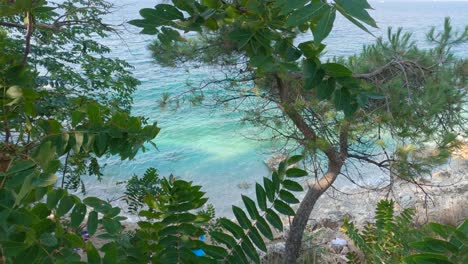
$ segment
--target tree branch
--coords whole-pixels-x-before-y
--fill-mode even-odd
[[[60,27],[55,24],[48,24],[40,23],[36,23],[35,26],[37,28],[50,30],[55,31],[59,31],[60,29]],[[13,23],[12,22],[0,21],[0,26],[2,26],[12,28],[23,29],[27,29],[27,26],[23,24]]]

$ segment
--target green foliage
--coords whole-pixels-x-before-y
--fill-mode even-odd
[[[283,230],[283,223],[280,217],[283,213],[294,216],[294,212],[289,205],[295,203],[295,196],[281,186],[286,178],[293,177],[297,178],[305,176],[305,172],[297,168],[293,170],[295,174],[288,173],[285,169],[288,163],[292,164],[303,158],[297,155],[280,164],[278,170],[273,173],[271,178],[264,178],[265,182],[272,184],[270,189],[258,184],[256,201],[246,196],[242,196],[245,209],[236,206],[232,207],[235,218],[235,221],[225,218],[214,219],[214,208],[209,206],[207,210],[201,210],[207,201],[200,187],[181,179],[167,178],[159,178],[160,189],[156,195],[148,194],[143,198],[147,209],[139,212],[140,216],[146,219],[137,223],[138,227],[128,245],[119,244],[121,256],[131,263],[239,263],[260,262],[258,250],[267,251],[265,240],[273,240],[272,228]],[[192,250],[201,249],[206,253],[203,257],[194,257]],[[208,235],[210,243],[206,243],[199,240],[200,235]],[[272,197],[267,202],[268,197]]]
[[[378,203],[375,214],[375,224],[368,224],[361,233],[354,225],[345,219],[342,229],[345,233],[364,254],[367,263],[399,263],[403,256],[407,256],[412,252],[409,245],[411,241],[415,241],[418,237],[420,233],[413,226],[412,220],[415,212],[411,209],[404,209],[399,216],[394,216],[394,202],[391,200],[383,200]],[[356,253],[351,253],[347,256],[350,261],[349,263],[361,263],[357,257]]]
[[[410,209],[403,210],[399,216],[394,216],[394,202],[390,200],[382,200],[377,205],[375,217],[375,223],[367,225],[361,233],[356,227],[346,219],[342,228],[347,235],[362,252],[366,263],[405,263],[409,264],[424,263],[465,263],[468,259],[467,250],[468,220],[466,220],[456,228],[451,226],[435,223],[430,223],[418,229],[413,223],[414,212]],[[347,255],[348,263],[363,263],[356,252],[351,252]]]
[[[453,47],[467,41],[468,31],[455,32],[452,28],[449,19],[445,19],[443,31],[438,32],[433,28],[428,34],[428,41],[434,44],[434,48],[422,50],[417,46],[410,33],[404,33],[401,28],[394,30],[389,27],[386,38],[379,38],[375,44],[366,46],[361,54],[349,57],[346,64],[349,68],[356,72],[378,72],[371,78],[388,80],[375,84],[369,88],[369,92],[375,89],[368,99],[362,99],[362,104],[366,105],[366,112],[371,114],[359,119],[365,128],[379,127],[378,134],[383,136],[382,129],[397,142],[389,142],[383,147],[393,147],[396,160],[392,164],[392,171],[401,178],[414,178],[425,173],[429,173],[434,166],[444,163],[452,151],[457,145],[456,134],[464,134],[466,123],[465,107],[467,101],[466,84],[462,81],[467,77],[457,69],[467,61],[457,58],[450,52]],[[433,151],[427,151],[427,144],[436,144]],[[404,71],[394,71],[397,69],[408,69]],[[403,144],[398,142],[408,142]]]
[[[51,190],[50,187],[43,189],[36,187],[27,195],[28,205],[16,205],[14,193],[5,188],[1,190],[0,210],[2,216],[0,226],[0,233],[1,257],[8,263],[30,263],[33,259],[35,263],[67,263],[80,261],[80,256],[72,249],[77,248],[84,248],[85,244],[80,234],[86,224],[89,232],[92,236],[98,227],[103,230],[98,237],[114,238],[119,236],[122,229],[120,222],[123,218],[119,216],[120,208],[112,206],[106,202],[96,198],[87,198],[82,201],[77,197],[69,194],[66,190],[60,189]],[[27,166],[17,166],[18,176],[28,170]],[[87,251],[88,258],[92,258],[94,251]],[[98,254],[95,258],[100,259]],[[99,218],[97,212],[100,212]]]
[[[145,8],[140,11],[141,19],[131,20],[130,24],[142,28],[142,33],[146,34],[157,35],[158,40],[154,42],[150,48],[158,62],[164,65],[174,66],[187,61],[221,65],[236,64],[241,56],[247,56],[247,68],[258,77],[269,75],[282,75],[302,68],[304,72],[304,88],[309,89],[316,88],[322,83],[336,82],[337,80],[326,76],[352,78],[351,73],[344,65],[321,64],[319,56],[325,46],[321,43],[331,32],[337,11],[344,15],[349,21],[366,30],[363,23],[376,28],[375,21],[370,17],[367,11],[370,7],[366,1],[337,1],[330,3],[319,1],[239,1],[233,2],[215,1],[201,2],[189,0],[172,1],[172,5],[160,4],[153,8]],[[357,108],[356,96],[360,95],[359,86],[344,85],[343,89],[336,89],[335,104],[338,110],[343,110],[347,116],[353,114]],[[296,47],[294,44],[300,33],[310,30],[315,40],[299,43]],[[177,30],[186,32],[193,31],[198,33],[199,39],[184,39]],[[354,90],[351,92],[342,92],[345,90]]]
[[[204,193],[200,191],[201,187],[185,181],[163,178],[161,181],[161,190],[158,196],[147,194],[144,200],[149,210],[139,211],[139,215],[146,218],[148,220],[138,222],[139,229],[136,232],[134,239],[135,246],[133,250],[139,253],[139,259],[133,259],[132,262],[145,263],[149,261],[153,263],[181,263],[192,262],[194,256],[191,250],[202,247],[203,242],[199,241],[198,237],[204,233],[199,224],[208,223],[209,217],[199,212],[191,212],[201,207],[206,203],[207,199],[203,197]]]
[[[73,248],[86,248],[88,262],[100,263],[102,255],[106,259],[126,261],[130,263],[174,263],[237,262],[248,263],[249,260],[258,263],[260,259],[257,250],[267,251],[264,239],[273,240],[272,227],[282,231],[283,225],[280,214],[295,215],[290,205],[297,201],[293,194],[286,190],[283,184],[286,179],[303,177],[307,174],[298,168],[285,170],[287,165],[297,162],[301,157],[295,156],[279,165],[278,171],[274,171],[271,178],[263,178],[269,187],[257,186],[257,202],[246,196],[242,197],[246,209],[233,206],[236,222],[225,218],[219,219],[216,228],[208,228],[214,216],[214,209],[209,207],[207,211],[200,210],[208,200],[201,191],[201,187],[185,181],[172,178],[158,178],[155,169],[149,169],[142,181],[151,183],[158,190],[156,194],[147,193],[144,198],[147,209],[138,213],[147,220],[138,222],[138,227],[128,240],[123,238],[120,209],[94,197],[88,197],[82,200],[63,189],[52,189],[51,185],[55,183],[55,178],[42,180],[41,168],[50,166],[55,160],[46,155],[49,150],[43,148],[39,157],[43,162],[37,164],[32,161],[15,161],[2,176],[11,178],[0,191],[0,202],[2,219],[0,235],[2,254],[8,263],[18,263],[33,256],[36,261],[53,262],[71,262],[81,260]],[[101,248],[96,248],[91,242],[85,243],[79,235],[85,225],[89,234],[109,241]],[[198,237],[206,233],[210,236],[211,244],[199,241]],[[194,258],[194,249],[203,249],[206,256]],[[142,182],[134,180],[131,188],[142,188],[136,184]],[[48,149],[52,144],[44,144]]]
[[[36,1],[27,0],[23,1],[1,1],[0,26],[0,84],[2,102],[1,113],[3,117],[0,130],[4,139],[0,147],[5,159],[5,170],[9,162],[16,159],[23,159],[38,152],[55,153],[53,167],[47,169],[55,173],[58,169],[62,175],[62,187],[77,189],[81,185],[83,192],[85,188],[81,183],[81,176],[87,174],[101,176],[100,167],[97,158],[105,155],[120,155],[122,159],[132,159],[139,150],[145,150],[145,143],[154,144],[150,142],[160,130],[155,124],[147,124],[146,118],[130,116],[131,95],[139,82],[130,74],[131,66],[123,60],[107,58],[105,54],[110,52],[109,48],[98,43],[98,38],[105,37],[115,30],[103,22],[102,17],[110,12],[113,6],[105,1]]]
[[[50,99],[46,107],[57,112],[57,115],[67,114],[59,107],[70,106],[62,99],[72,96],[86,96],[107,104],[129,109],[131,102],[131,95],[139,82],[128,72],[133,68],[123,60],[109,58],[104,55],[109,52],[109,48],[99,43],[99,39],[107,36],[115,30],[103,21],[103,17],[111,12],[114,7],[111,3],[102,0],[84,1],[71,0],[63,1],[34,1],[30,0],[18,1],[7,1],[1,0],[0,4],[2,11],[0,15],[0,22],[9,22],[0,24],[0,27],[7,30],[7,34],[10,39],[10,45],[1,48],[8,53],[23,55],[23,48],[27,41],[24,36],[26,32],[26,21],[24,17],[26,13],[31,15],[32,30],[31,35],[31,48],[27,59],[30,65],[40,65],[44,70],[38,73],[37,83],[43,86],[49,85],[53,88],[49,95]]]
[[[411,264],[420,263],[448,263],[452,264],[459,263],[468,263],[468,221],[466,218],[465,221],[456,228],[448,225],[444,225],[436,223],[432,223],[428,224],[431,236],[425,236],[422,240],[413,242],[410,244],[412,248],[421,253],[415,254],[404,258],[405,263]]]
[[[137,214],[140,209],[144,206],[144,198],[148,195],[158,197],[161,190],[161,179],[156,169],[152,168],[148,168],[144,174],[141,178],[135,175],[126,182],[125,198],[124,198],[129,208],[129,212],[133,214]]]
[[[101,175],[97,158],[107,155],[118,155],[123,159],[131,159],[159,133],[156,123],[148,124],[145,118],[131,116],[129,110],[131,95],[138,83],[129,72],[130,66],[124,61],[104,57],[110,50],[96,41],[96,36],[105,37],[112,29],[103,23],[102,16],[109,12],[112,5],[104,1],[68,1],[52,2],[23,0],[19,1],[0,1],[0,88],[2,92],[0,100],[1,121],[0,126],[0,257],[7,263],[71,263],[80,261],[80,256],[75,252],[74,248],[86,248],[88,262],[100,263],[102,254],[89,242],[85,244],[79,233],[85,227],[92,236],[98,233],[100,238],[122,241],[120,208],[114,207],[98,198],[88,197],[81,201],[77,196],[68,194],[67,190],[54,188],[60,172],[63,187],[78,188],[81,176],[88,170],[90,174]],[[110,249],[103,259],[113,259]]]

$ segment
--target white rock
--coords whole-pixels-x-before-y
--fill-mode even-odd
[[[343,246],[343,247],[347,245],[347,241],[344,239],[339,238],[335,238],[335,239],[331,241],[332,246]]]

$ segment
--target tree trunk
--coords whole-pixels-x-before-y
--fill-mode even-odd
[[[327,149],[323,150],[328,159],[328,170],[323,177],[310,186],[298,209],[291,225],[289,234],[285,245],[286,249],[285,264],[291,264],[296,263],[301,247],[303,234],[310,215],[316,202],[319,198],[333,183],[336,179],[348,155],[348,131],[350,125],[348,121],[344,120],[340,129],[339,136],[339,148],[337,149],[330,145]],[[312,141],[316,141],[318,137],[316,131],[308,124],[299,111],[292,106],[297,98],[291,96],[289,87],[283,81],[278,74],[274,74],[280,100],[278,105],[285,115],[287,115],[303,135],[305,140]]]
[[[294,264],[299,256],[301,247],[303,234],[311,213],[315,204],[319,198],[333,183],[336,179],[340,171],[344,161],[337,159],[339,160],[329,160],[327,173],[319,180],[309,187],[309,188],[297,211],[290,228],[289,234],[286,243],[285,248],[286,254],[284,263],[289,264]]]

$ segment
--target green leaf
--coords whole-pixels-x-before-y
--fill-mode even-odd
[[[70,210],[73,206],[75,202],[75,200],[70,196],[64,196],[60,201],[60,202],[56,211],[56,215],[59,217],[63,216],[70,211]]]
[[[16,8],[20,9],[24,11],[28,11],[32,9],[33,0],[16,0],[14,3],[16,7]]]
[[[234,257],[235,261],[230,261],[231,263],[242,264],[250,264],[250,263],[246,257],[244,253],[244,251],[238,244],[234,249]]]
[[[256,219],[258,220],[257,221],[256,226],[258,229],[264,236],[270,240],[272,240],[274,239],[273,234],[268,224],[265,220],[265,219],[260,217]]]
[[[214,231],[210,233],[210,236],[216,241],[224,244],[229,248],[233,248],[235,247],[237,243],[235,239],[228,235],[224,233],[218,231]]]
[[[331,97],[336,87],[336,82],[334,78],[330,78],[325,81],[321,82],[317,87],[318,89],[317,94],[317,98],[321,100],[327,100],[331,99]]]
[[[55,173],[60,169],[61,165],[62,165],[60,161],[56,159],[52,159],[44,169],[43,167],[43,175],[50,175]],[[51,185],[56,182],[57,177],[53,177],[56,175],[52,175],[52,176],[43,177],[38,184],[40,184],[39,187],[45,187]],[[49,178],[51,177],[55,179],[53,179]]]
[[[281,190],[279,194],[279,197],[284,201],[290,204],[296,204],[300,202],[293,194],[285,190]]]
[[[179,9],[185,11],[186,11],[190,14],[193,14],[194,12],[193,6],[194,8],[194,6],[192,2],[191,1],[183,0],[172,0],[173,4]]]
[[[86,207],[84,204],[78,203],[80,204],[76,204],[72,211],[71,216],[71,226],[76,228],[77,227],[82,223],[85,217],[86,213]]]
[[[303,42],[298,45],[299,48],[303,53],[307,59],[312,59],[317,58],[324,49],[326,46],[322,44],[318,44],[312,41],[305,41],[307,42]]]
[[[75,234],[71,233],[68,233],[64,235],[64,237],[66,241],[69,246],[69,247],[74,248],[80,248],[84,247],[84,239],[79,236]]]
[[[147,194],[143,199],[143,200],[148,207],[152,209],[158,209],[158,207],[159,207],[155,197],[153,195],[149,194]]]
[[[292,178],[298,178],[303,177],[308,175],[308,173],[304,170],[297,168],[291,168],[286,171],[286,176]]]
[[[101,119],[101,115],[99,107],[99,105],[95,102],[88,104],[86,109],[88,117],[88,118],[93,125],[97,125],[101,124],[102,120]]]
[[[118,247],[116,243],[114,242],[104,245],[101,249],[101,251],[105,253],[103,260],[103,264],[112,264],[119,263],[118,252]]]
[[[279,173],[275,171],[275,172],[272,173],[272,181],[275,191],[275,192],[279,191],[280,186],[281,182],[279,175]],[[284,174],[284,167],[283,169],[283,176]],[[284,166],[284,163],[283,164]]]
[[[443,254],[451,252],[452,253],[458,253],[458,248],[450,243],[442,240],[431,238],[426,238],[422,241],[412,242],[410,245],[414,248],[418,250],[423,252],[434,253],[443,253]]]
[[[46,6],[38,6],[40,7],[36,7],[33,9],[34,13],[45,13],[50,12],[58,8],[54,7]]]
[[[274,7],[280,9],[279,15],[283,15],[287,14],[296,9],[299,9],[303,7],[308,1],[306,0],[278,0],[274,2]]]
[[[270,72],[275,70],[276,69],[275,62],[274,58],[272,56],[256,55],[250,58],[250,63],[252,67],[256,67],[257,69],[262,71],[265,72]]]
[[[350,70],[346,67],[341,64],[337,63],[324,63],[326,64],[322,64],[321,68],[324,69],[327,74],[333,77],[347,77],[352,76],[352,71]]]
[[[156,21],[152,21],[148,19],[136,19],[128,21],[129,24],[137,27],[144,28],[145,32],[141,32],[144,34],[149,34],[153,35],[158,33],[159,32],[155,27],[157,26]],[[149,29],[153,29],[154,30],[149,30]]]
[[[350,104],[350,99],[351,101],[349,90],[343,87],[340,89],[335,90],[334,97],[334,104],[337,110],[342,110],[346,107],[345,106]]]
[[[447,257],[442,255],[432,254],[426,253],[424,254],[418,254],[409,256],[404,258],[405,263],[412,264],[435,264],[433,263],[442,264],[453,264],[453,262],[449,261]]]
[[[274,185],[272,181],[265,177],[264,178],[264,185],[267,197],[270,202],[273,202],[275,195],[275,189]]]
[[[92,235],[97,231],[98,221],[98,213],[95,211],[93,211],[89,213],[88,218],[87,225],[87,229],[89,234]]]
[[[283,231],[283,224],[280,217],[274,211],[270,209],[267,209],[266,214],[266,218],[268,222],[278,230],[281,231]]]
[[[38,203],[32,208],[31,212],[37,216],[41,219],[45,218],[50,215],[51,211],[52,210],[48,209],[47,205],[43,203]]]
[[[115,234],[121,231],[122,230],[122,226],[119,221],[115,220],[117,219],[111,219],[106,217],[102,219],[102,225],[106,231],[110,234]]]
[[[96,135],[96,136],[94,144],[95,148],[94,147],[95,153],[99,156],[103,156],[101,155],[105,154],[106,150],[108,147],[108,142],[109,138],[107,134],[108,133],[101,132]]]
[[[240,28],[239,28],[232,31],[228,34],[229,38],[237,43],[237,47],[240,49],[241,49],[251,40],[255,33],[248,29]]]
[[[331,8],[323,15],[322,15],[318,21],[317,25],[313,28],[312,32],[314,37],[314,41],[317,43],[321,43],[330,33],[333,27],[333,24],[336,17],[336,10],[335,8]]]
[[[301,57],[302,53],[299,49],[295,47],[290,39],[283,39],[279,41],[275,44],[275,49],[285,61],[290,62],[295,61]]]
[[[18,255],[29,247],[28,245],[22,242],[8,241],[10,240],[6,241],[0,241],[0,244],[3,250],[3,255],[4,253],[6,257],[7,256],[13,257]]]
[[[294,155],[287,159],[287,163],[289,166],[294,165],[303,159],[305,157],[302,155]]]
[[[213,18],[210,18],[205,21],[205,26],[212,30],[216,30],[220,28],[219,27],[217,20]]]
[[[267,252],[267,249],[265,244],[257,229],[256,228],[252,226],[250,229],[249,236],[252,240],[253,243],[261,250],[265,252]]]
[[[84,112],[80,111],[74,111],[71,116],[72,122],[72,127],[76,127],[81,121],[83,121],[86,115]]]
[[[222,259],[229,254],[228,253],[223,247],[221,247],[210,245],[204,244],[202,247],[203,251],[208,255],[218,259]]]
[[[202,0],[201,3],[206,6],[210,8],[217,8],[221,6],[222,2],[219,0]]]
[[[455,228],[450,226],[437,223],[431,223],[428,225],[430,229],[440,236],[446,239],[447,239],[454,233],[456,229]]]
[[[45,187],[50,186],[56,183],[57,179],[57,177],[55,174],[47,173],[41,173],[38,178],[34,178],[32,182],[33,185],[37,187]],[[48,164],[52,164],[55,163],[56,160],[53,161]],[[60,165],[60,162],[57,161],[59,165]]]
[[[10,166],[8,169],[7,174],[12,176],[20,172],[27,171],[29,171],[35,167],[35,163],[33,161],[29,160],[15,160]]]
[[[84,204],[93,208],[97,208],[102,207],[105,203],[105,202],[98,198],[94,197],[88,197],[82,200]]]
[[[249,238],[245,237],[242,241],[241,246],[243,250],[243,251],[252,261],[254,263],[260,264],[260,258],[258,254],[256,249],[252,243]]]
[[[51,141],[47,141],[43,143],[33,152],[32,156],[34,161],[43,167],[47,167],[48,163],[54,159],[55,157],[56,152],[56,148],[52,146],[52,142]]]
[[[357,102],[351,96],[347,88],[343,87],[340,89],[335,90],[334,99],[335,108],[338,110],[343,110],[345,116],[351,116],[357,109]]]
[[[42,244],[48,247],[52,247],[56,246],[58,242],[56,237],[53,234],[49,233],[43,233],[40,237],[39,239],[41,243]]]
[[[280,200],[276,200],[274,203],[274,208],[280,213],[286,215],[291,216],[295,215],[295,213],[293,209],[287,204],[284,202]]]
[[[87,262],[87,263],[92,264],[101,264],[101,260],[100,256],[98,252],[94,246],[89,240],[86,244]]]
[[[171,25],[173,22],[173,20],[184,19],[183,13],[178,10],[177,8],[172,5],[164,4],[158,4],[155,9],[145,8],[140,10],[140,14],[146,22],[140,21],[136,22],[131,20],[131,24],[136,26],[151,27],[155,27],[165,25]]]
[[[301,8],[292,13],[291,14],[287,19],[286,22],[286,26],[289,27],[293,27],[301,25],[312,20],[312,18],[320,16],[323,12],[327,11],[330,7],[328,5],[321,2],[314,2]]]
[[[468,236],[468,219],[465,219],[456,229],[461,232],[466,236]]]
[[[33,167],[31,169],[14,173],[6,173],[8,174],[3,177],[7,177],[9,176],[10,178],[6,183],[7,188],[12,189],[23,185],[34,177],[36,172]]]
[[[266,197],[266,193],[262,186],[260,184],[256,183],[256,193],[257,201],[258,205],[261,210],[266,211],[267,205]]]
[[[232,210],[236,218],[240,225],[241,226],[245,229],[248,229],[251,225],[251,223],[244,211],[240,208],[236,206],[232,206]]]
[[[83,143],[84,136],[83,135],[81,132],[76,132],[74,133],[75,139],[75,144],[74,148],[76,153],[79,153],[82,145]]]
[[[228,219],[224,218],[220,218],[219,222],[224,228],[230,232],[238,239],[239,239],[244,236],[244,232],[242,228],[237,224]]]
[[[324,70],[320,69],[319,66],[316,61],[311,59],[308,59],[303,62],[304,84],[304,89],[309,90],[315,87],[321,83],[323,78],[325,74]]]
[[[248,197],[244,195],[242,195],[242,199],[249,214],[252,219],[256,219],[260,217],[259,213],[257,209],[254,201]]]
[[[46,203],[48,208],[51,209],[55,208],[59,200],[65,195],[65,191],[62,189],[55,189],[57,190],[53,190],[47,194],[47,199]]]
[[[355,90],[360,88],[361,86],[361,81],[351,76],[347,76],[349,77],[342,77],[336,78],[337,82],[346,87],[349,89],[351,89]]]
[[[162,44],[166,45],[170,45],[173,41],[178,41],[182,40],[182,38],[179,32],[173,29],[166,27],[162,27],[161,32],[162,30],[161,34],[158,35],[158,38]]]
[[[303,191],[303,190],[302,186],[298,183],[294,181],[288,180],[284,180],[282,183],[283,187],[288,190],[293,191]]]
[[[365,26],[349,14],[348,14],[346,10],[339,5],[335,5],[336,9],[347,19],[355,25],[364,31],[368,33],[373,36],[374,36]]]
[[[371,7],[368,3],[367,0],[336,0],[335,3],[341,7],[348,14],[353,17],[358,19],[363,22],[373,27],[377,27],[377,25],[375,21],[369,14],[366,10],[367,9],[371,9]]]

